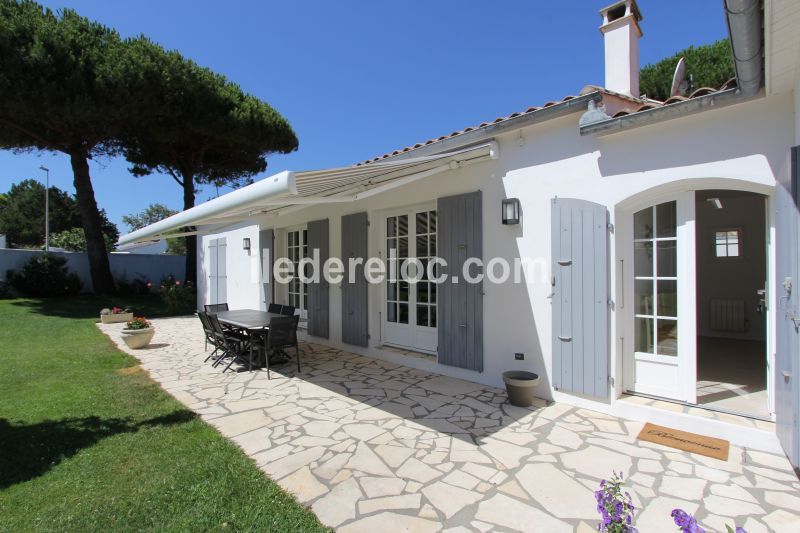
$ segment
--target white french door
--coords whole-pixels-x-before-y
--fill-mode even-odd
[[[294,306],[302,319],[307,319],[308,293],[308,286],[299,278],[300,268],[300,260],[309,257],[308,248],[308,232],[306,228],[300,228],[287,231],[287,256],[293,266],[293,270],[294,274],[288,284],[288,305]]]
[[[623,343],[624,354],[625,388],[629,391],[694,403],[696,399],[696,340],[694,192],[688,192],[663,198],[657,202],[632,208],[626,217],[626,249],[623,254],[622,266],[624,289],[623,305],[626,309],[626,334]]]
[[[437,329],[437,286],[427,279],[427,265],[430,258],[436,256],[436,235],[437,215],[433,205],[393,213],[385,217],[385,230],[384,239],[387,262],[387,273],[383,325],[383,340],[384,344],[435,354],[438,342]],[[402,279],[402,263],[414,258],[420,260],[409,264],[407,280]],[[390,268],[393,260],[397,270]],[[393,269],[397,277],[392,280]]]

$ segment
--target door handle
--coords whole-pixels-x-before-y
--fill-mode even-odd
[[[572,337],[570,336],[558,336],[558,339],[565,342],[570,342],[572,341]]]
[[[791,373],[784,370],[782,370],[781,373],[784,379],[784,381],[788,383],[791,378]]]
[[[459,324],[459,327],[462,328],[466,328],[467,326],[467,324],[465,323],[461,324]]]
[[[572,264],[572,260],[558,260],[557,263],[562,266],[569,266]]]

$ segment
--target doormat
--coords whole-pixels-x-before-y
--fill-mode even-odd
[[[652,424],[647,422],[637,437],[642,440],[717,459],[724,461],[728,460],[730,443],[726,440],[718,439]]]

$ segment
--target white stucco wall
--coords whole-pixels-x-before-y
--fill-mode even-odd
[[[791,94],[754,101],[602,137],[579,135],[577,114],[528,128],[499,137],[501,159],[439,174],[426,180],[353,204],[315,206],[274,217],[261,217],[252,221],[264,228],[275,228],[277,248],[281,250],[281,229],[324,217],[330,220],[330,254],[340,255],[341,215],[367,210],[371,222],[369,240],[370,256],[380,251],[384,209],[415,205],[447,195],[483,190],[484,258],[503,257],[512,260],[516,257],[545,258],[550,265],[550,200],[555,196],[590,200],[607,206],[612,223],[631,203],[670,192],[712,188],[737,188],[770,195],[777,176],[786,173],[787,150],[795,137],[794,101]],[[484,372],[480,374],[408,358],[406,364],[433,369],[442,373],[500,387],[502,371],[520,369],[536,372],[543,378],[538,395],[552,398],[550,375],[551,369],[551,290],[548,273],[527,280],[526,285],[484,283]],[[262,307],[257,253],[247,256],[240,243],[248,236],[256,250],[259,227],[248,223],[212,237],[227,237],[228,301],[232,308]],[[380,352],[381,324],[377,312],[383,308],[383,286],[373,286],[369,292],[371,348],[366,353],[392,358],[399,357]],[[340,344],[341,291],[333,285],[330,290],[330,338],[325,342],[357,352],[362,350]],[[619,395],[622,380],[617,311],[611,311],[611,366],[617,381],[611,397]],[[524,218],[520,226],[502,226],[499,203],[506,197],[520,197]],[[205,272],[198,273],[200,303],[207,302],[207,261],[203,256],[209,236],[200,239],[199,261]],[[618,254],[617,230],[611,235],[610,264],[616,266]],[[611,294],[616,299],[619,291],[612,271]],[[515,361],[514,352],[524,352],[525,361]]]

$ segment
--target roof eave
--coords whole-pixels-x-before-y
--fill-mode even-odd
[[[579,112],[585,111],[589,101],[602,101],[602,92],[598,90],[511,118],[484,126],[476,129],[423,146],[383,158],[376,162],[395,161],[410,158],[422,157],[467,146],[493,138],[500,134]],[[370,166],[372,162],[364,164]]]
[[[596,135],[600,136],[612,134],[621,131],[645,126],[699,113],[711,109],[717,109],[757,98],[763,95],[763,91],[753,96],[745,96],[736,88],[725,90],[679,102],[619,117],[596,122],[580,127],[580,135]]]

